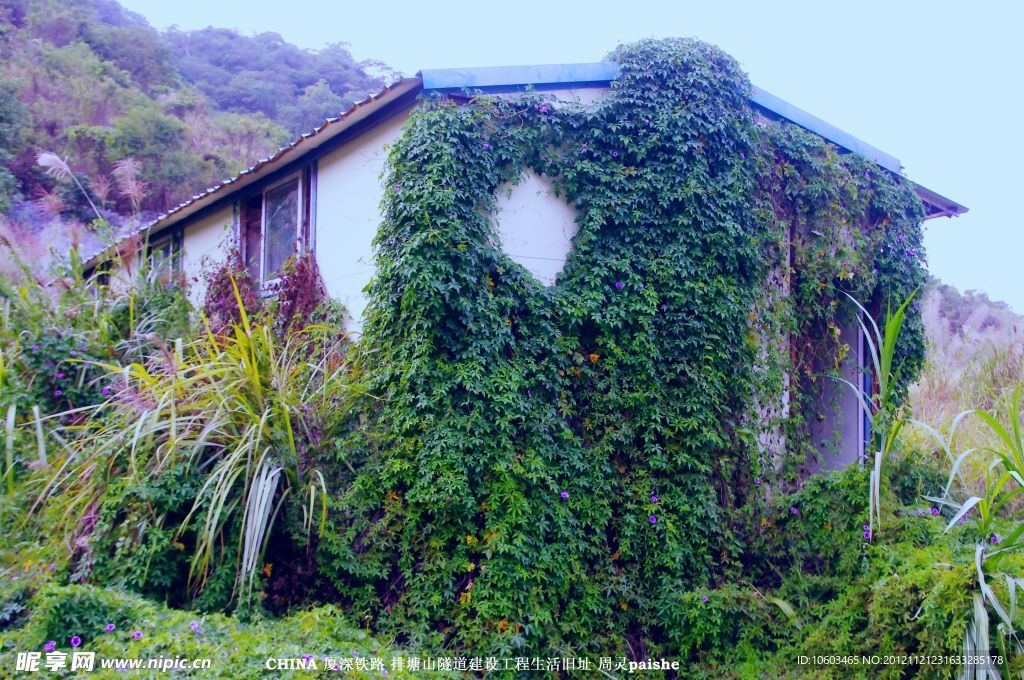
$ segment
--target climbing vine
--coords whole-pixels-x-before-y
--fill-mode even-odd
[[[507,655],[514,650],[620,653],[634,658],[678,651],[687,644],[697,593],[747,575],[745,507],[764,502],[764,490],[783,478],[802,455],[799,406],[784,416],[789,428],[783,460],[769,460],[759,438],[758,406],[781,398],[785,376],[801,387],[839,347],[837,325],[844,323],[841,290],[879,306],[921,280],[920,206],[904,180],[782,122],[766,121],[750,107],[750,85],[732,57],[694,39],[636,42],[610,55],[622,68],[608,95],[588,107],[557,102],[533,92],[512,99],[473,95],[430,99],[415,109],[391,156],[359,370],[367,396],[362,416],[337,443],[338,469],[331,527],[319,549],[321,574],[354,612],[415,640]],[[492,223],[498,191],[529,170],[547,176],[580,214],[573,250],[555,285],[546,288],[500,250]],[[921,356],[920,325],[916,321],[902,351],[914,364]]]

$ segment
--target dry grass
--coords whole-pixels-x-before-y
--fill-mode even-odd
[[[910,389],[910,403],[914,418],[930,425],[946,437],[957,414],[973,409],[987,411],[996,407],[998,400],[1024,380],[1024,319],[1003,303],[990,300],[987,296],[971,291],[961,294],[956,289],[933,281],[927,290],[923,310],[928,343],[927,358],[921,377]],[[961,419],[951,448],[954,454],[973,448],[981,451],[993,444],[991,430],[977,417],[972,415]],[[984,467],[991,456],[973,455],[963,468],[969,488],[982,488],[984,480]],[[910,444],[924,448],[933,447],[935,443],[920,431],[907,430],[904,434]]]

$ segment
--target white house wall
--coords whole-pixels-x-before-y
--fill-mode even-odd
[[[316,226],[315,247],[319,266],[328,294],[346,306],[352,318],[352,330],[360,331],[367,299],[363,290],[374,273],[372,242],[376,235],[381,221],[380,203],[383,193],[383,171],[389,148],[400,136],[409,111],[387,120],[318,161],[316,200]]]
[[[527,269],[544,285],[552,285],[563,268],[572,244],[572,239],[578,231],[577,218],[579,213],[561,197],[555,196],[551,181],[527,169],[516,184],[499,187],[497,208],[494,221],[502,248],[509,257]]]
[[[201,305],[205,291],[202,273],[210,266],[222,262],[226,256],[229,239],[233,238],[233,208],[228,205],[185,226],[182,241],[182,268],[189,286],[189,297],[193,304]]]

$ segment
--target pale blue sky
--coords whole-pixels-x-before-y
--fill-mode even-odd
[[[1020,284],[1024,243],[1020,211],[1012,206],[1024,192],[1024,146],[1020,124],[1024,83],[1024,3],[860,1],[855,3],[731,2],[561,2],[557,0],[394,2],[236,2],[228,0],[120,0],[123,5],[146,16],[157,27],[201,28],[209,25],[236,28],[246,33],[276,31],[293,44],[316,49],[330,42],[347,42],[357,59],[378,59],[409,75],[424,68],[583,62],[598,61],[617,44],[646,37],[693,36],[717,44],[738,59],[757,85],[900,159],[910,178],[971,208],[968,214],[956,219],[943,218],[926,222],[926,240],[931,272],[959,288],[981,290],[1024,313],[1024,285]]]

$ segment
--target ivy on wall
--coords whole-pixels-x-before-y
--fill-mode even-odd
[[[879,306],[913,288],[922,278],[919,204],[905,181],[786,123],[762,120],[749,105],[749,82],[730,56],[694,39],[636,42],[610,55],[622,68],[610,94],[589,107],[557,103],[531,92],[512,99],[480,96],[430,99],[415,109],[391,156],[360,370],[368,397],[362,417],[338,443],[339,475],[331,528],[319,549],[321,574],[356,613],[421,641],[501,654],[517,650],[652,654],[680,651],[697,592],[747,576],[745,505],[763,503],[763,490],[800,461],[800,408],[793,409],[785,459],[767,463],[757,441],[756,404],[780,397],[785,374],[799,387],[817,364],[806,357],[840,352],[833,328],[844,320],[840,289]],[[547,289],[501,251],[492,223],[496,192],[528,169],[548,177],[581,214],[573,251],[555,285]],[[914,315],[902,354],[910,359],[907,380],[922,355],[921,326]],[[791,294],[771,295],[773,275]]]

